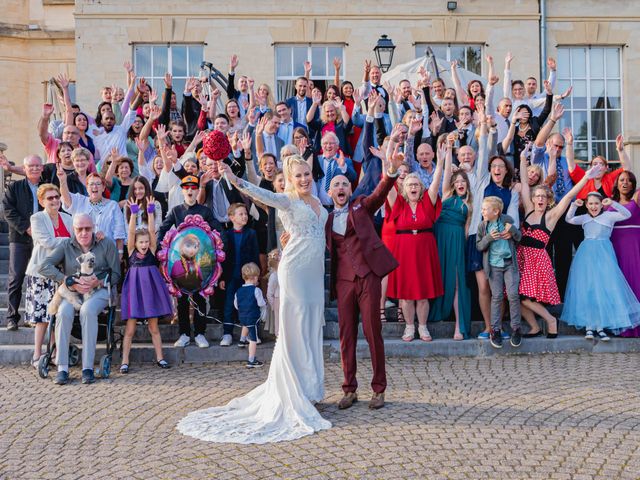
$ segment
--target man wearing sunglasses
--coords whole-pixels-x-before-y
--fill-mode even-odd
[[[43,262],[39,270],[39,274],[60,284],[64,282],[69,289],[81,294],[93,292],[82,304],[79,313],[82,330],[82,384],[94,383],[94,361],[98,330],[98,315],[108,306],[109,294],[105,284],[107,276],[114,292],[120,279],[120,265],[114,241],[108,238],[98,241],[94,233],[95,227],[91,216],[87,213],[77,213],[73,219],[73,237],[64,240]],[[64,299],[57,312],[55,333],[58,373],[54,380],[56,384],[63,385],[69,382],[68,363],[69,342],[75,313],[73,305]],[[94,274],[89,276],[75,276],[79,271],[79,256],[90,251],[94,256]]]

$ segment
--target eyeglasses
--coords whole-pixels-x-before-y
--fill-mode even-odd
[[[50,201],[56,200],[60,199],[60,195],[56,195],[52,196],[49,196],[45,197],[45,200]]]
[[[101,187],[103,185],[100,181],[100,183],[88,183],[87,186],[90,187]]]
[[[181,187],[183,188],[181,189],[188,190],[198,190],[198,186],[194,185],[186,185]]]

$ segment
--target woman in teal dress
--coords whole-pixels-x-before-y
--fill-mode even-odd
[[[435,299],[430,310],[429,321],[440,321],[448,318],[453,307],[456,320],[454,340],[461,340],[470,338],[471,322],[471,300],[466,278],[465,248],[472,203],[469,180],[465,172],[461,170],[452,173],[452,154],[450,148],[446,158],[443,185],[443,196],[442,211],[435,225],[435,235],[443,278],[444,295]]]

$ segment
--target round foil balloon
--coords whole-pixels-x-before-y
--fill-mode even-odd
[[[161,271],[167,282],[170,293],[175,296],[180,297],[183,293],[189,295],[197,292],[204,296],[212,295],[222,272],[222,263],[225,257],[222,241],[218,232],[211,229],[207,222],[199,215],[188,215],[177,229],[173,228],[167,232],[162,242],[158,256]]]

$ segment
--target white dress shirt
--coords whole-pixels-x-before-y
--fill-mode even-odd
[[[90,215],[93,221],[95,228],[95,232],[103,232],[106,238],[114,240],[124,240],[126,237],[124,222],[124,215],[117,202],[109,199],[104,199],[98,204],[92,204],[88,197],[80,194],[70,193],[71,201],[70,205],[64,205],[65,210],[72,216],[81,213],[85,213]]]
[[[332,227],[333,232],[343,236],[345,235],[347,226],[348,210],[349,207],[348,204],[343,207],[339,209],[334,209],[334,217]]]

